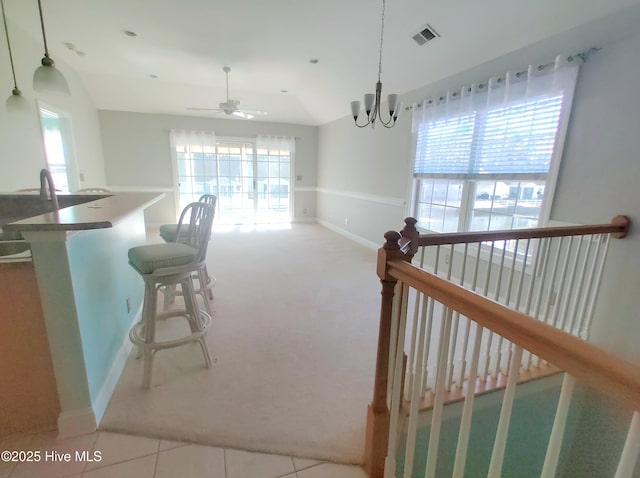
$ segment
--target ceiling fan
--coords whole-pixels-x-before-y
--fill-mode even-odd
[[[188,110],[201,111],[211,111],[220,113],[224,113],[227,115],[233,115],[245,119],[250,119],[260,115],[266,115],[268,112],[257,110],[248,110],[239,108],[240,102],[239,100],[234,100],[229,98],[229,73],[231,70],[229,66],[224,66],[223,70],[226,76],[226,101],[219,103],[219,108],[186,107]]]

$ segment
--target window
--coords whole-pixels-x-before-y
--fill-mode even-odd
[[[73,147],[71,131],[71,119],[69,115],[58,110],[50,106],[41,105],[39,109],[47,166],[52,175],[55,187],[58,191],[68,192],[77,190],[78,184],[74,166],[73,155]]]
[[[418,106],[414,118],[415,143],[413,213],[422,229],[437,232],[478,231],[536,227],[543,222],[549,207],[561,152],[565,126],[572,99],[577,69],[553,66],[553,72],[542,74],[540,69],[529,69],[529,74],[509,74],[504,78],[493,79],[487,84],[463,88],[462,93],[452,93]]]

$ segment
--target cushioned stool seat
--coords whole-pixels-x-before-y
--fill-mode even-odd
[[[175,242],[177,231],[178,224],[165,224],[160,226],[159,233],[163,240],[167,242]]]
[[[211,324],[210,312],[200,309],[193,285],[193,273],[201,279],[203,273],[207,247],[210,237],[214,210],[212,205],[201,203],[191,203],[183,210],[177,230],[178,242],[144,245],[131,248],[128,252],[129,264],[141,275],[145,285],[142,319],[132,327],[129,333],[130,340],[138,346],[144,357],[143,388],[149,388],[154,355],[159,350],[195,342],[200,344],[207,368],[212,365],[205,339],[206,332]],[[156,339],[156,322],[158,318],[182,317],[188,321],[190,332],[179,337],[161,341]],[[180,286],[185,308],[157,314],[158,290],[170,288],[174,289]],[[191,218],[186,223],[185,218]]]
[[[172,242],[172,243],[157,244],[145,245],[131,248],[128,253],[129,260],[132,266],[142,274],[147,274],[152,272],[157,269],[171,267],[186,265],[192,262],[197,258],[198,250],[191,246],[184,244]]]

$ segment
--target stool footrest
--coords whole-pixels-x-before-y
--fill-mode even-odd
[[[201,326],[200,330],[194,332],[189,335],[176,339],[164,341],[155,341],[151,344],[147,344],[144,337],[144,323],[139,322],[130,329],[129,336],[131,342],[138,346],[140,346],[154,350],[158,350],[175,347],[186,344],[186,343],[198,341],[201,337],[205,335],[212,322],[211,316],[207,313],[203,311],[200,311],[200,318],[199,322]],[[172,316],[180,316],[178,315],[169,315]]]

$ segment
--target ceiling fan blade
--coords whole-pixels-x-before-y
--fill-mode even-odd
[[[245,111],[243,111],[237,110],[232,113],[235,116],[245,119],[251,119],[255,116]]]
[[[222,111],[218,108],[214,108],[196,107],[186,107],[187,110],[198,111],[213,111],[217,112]]]

